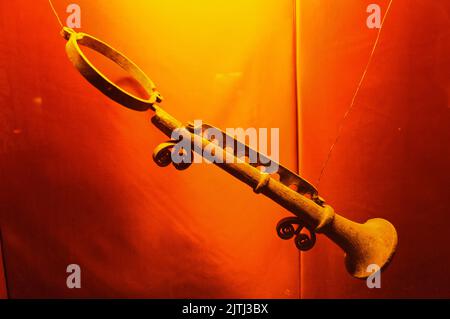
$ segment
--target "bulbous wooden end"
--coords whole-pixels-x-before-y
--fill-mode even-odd
[[[377,218],[368,220],[365,224],[360,224],[358,232],[352,235],[354,235],[351,247],[347,247],[345,261],[347,270],[354,278],[365,279],[373,273],[367,271],[368,266],[374,264],[378,266],[383,270],[391,261],[395,253],[398,241],[397,233],[395,227],[385,219]]]

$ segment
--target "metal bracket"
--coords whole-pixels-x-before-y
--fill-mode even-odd
[[[283,219],[278,223],[276,228],[278,236],[283,240],[287,240],[291,239],[295,237],[294,241],[297,248],[302,251],[307,251],[311,249],[315,244],[316,240],[316,236],[315,232],[308,229],[301,221],[298,217],[288,217]],[[305,228],[309,233],[309,235],[301,232]],[[293,227],[297,224],[297,228]]]
[[[156,164],[161,167],[166,167],[172,163],[174,167],[178,170],[185,170],[191,166],[193,162],[185,162],[177,163],[172,161],[172,155],[173,149],[178,142],[173,140],[161,144],[157,146],[153,153],[153,158]]]
[[[236,138],[229,135],[218,128],[208,124],[204,124],[200,127],[196,127],[190,122],[185,129],[197,135],[202,134],[205,130],[212,129],[218,132],[222,133],[222,141],[232,141],[233,143],[234,156],[240,157],[244,156],[249,158],[251,154],[257,154],[257,162],[249,163],[252,167],[269,167],[271,164],[276,163],[278,168],[276,172],[266,172],[286,186],[294,190],[298,193],[309,198],[319,205],[324,207],[325,200],[318,195],[318,191],[311,183],[280,164],[272,160],[268,156],[256,151],[244,143],[240,142]],[[238,153],[240,150],[244,150],[243,154]]]

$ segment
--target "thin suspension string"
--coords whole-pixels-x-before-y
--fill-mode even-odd
[[[317,184],[318,188],[324,175],[325,170],[331,158],[334,149],[340,138],[342,134],[345,123],[351,112],[354,108],[356,100],[363,83],[365,79],[371,64],[376,50],[378,46],[382,30],[386,19],[390,10],[393,0],[390,0],[385,14],[383,18],[375,41],[373,46],[367,63],[363,73],[358,84],[353,96],[349,107],[343,117],[340,124],[335,140],[331,146],[327,155],[327,157],[323,164]]]
[[[64,26],[54,6],[52,2],[52,0],[48,0],[50,6],[59,23],[62,29]]]

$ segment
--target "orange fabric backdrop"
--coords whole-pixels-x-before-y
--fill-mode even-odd
[[[152,149],[167,139],[149,124],[149,115],[126,110],[104,97],[82,78],[67,59],[57,23],[45,1],[0,1],[0,121],[1,125],[0,174],[0,224],[3,234],[10,297],[299,297],[299,257],[293,243],[283,242],[276,236],[275,227],[278,220],[288,214],[276,205],[212,166],[195,166],[185,172],[158,168],[151,160]],[[165,97],[164,108],[183,121],[202,119],[220,127],[281,127],[281,161],[291,168],[296,169],[296,105],[294,80],[293,1],[131,1],[77,1],[82,10],[82,30],[99,37],[124,52],[152,77]],[[80,264],[82,271],[82,290],[69,290],[66,286],[66,266],[73,263]],[[65,7],[74,1],[54,1],[57,11],[65,19]]]
[[[449,228],[450,218],[447,199],[450,178],[448,166],[450,161],[450,110],[449,105],[450,83],[450,1],[394,0],[370,69],[327,168],[319,189],[323,197],[341,214],[356,221],[363,222],[370,218],[383,217],[389,220],[396,226],[399,237],[398,251],[391,265],[382,276],[382,288],[369,290],[364,281],[355,280],[345,273],[342,252],[328,240],[321,237],[314,250],[302,256],[302,296],[307,298],[396,297],[450,297],[448,268],[450,263]],[[378,3],[385,14],[388,1],[363,1],[359,0],[331,1],[300,0],[299,31],[299,89],[302,129],[302,174],[315,183],[328,151],[336,136],[341,119],[348,108],[369,56],[378,30],[369,30],[366,25],[368,4]]]

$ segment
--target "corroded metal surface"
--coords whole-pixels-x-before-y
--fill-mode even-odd
[[[370,264],[376,264],[383,269],[389,264],[395,252],[397,244],[397,234],[393,225],[384,219],[372,219],[363,224],[356,223],[335,213],[331,206],[325,204],[314,186],[293,172],[280,165],[276,172],[265,172],[260,169],[269,159],[263,154],[257,153],[260,161],[252,164],[241,160],[236,152],[230,153],[222,148],[213,156],[220,158],[235,157],[235,161],[231,163],[214,162],[216,165],[251,187],[256,193],[265,195],[295,215],[282,220],[277,226],[277,233],[283,239],[294,239],[296,246],[305,251],[312,248],[316,239],[315,233],[323,233],[344,250],[346,254],[345,261],[348,272],[356,278],[364,278],[371,274],[365,272]],[[70,60],[83,76],[93,85],[110,98],[126,107],[140,111],[151,110],[156,111],[151,122],[165,134],[170,137],[172,132],[178,129],[191,138],[194,151],[202,155],[204,150],[211,147],[213,143],[200,134],[196,134],[195,128],[191,125],[185,126],[155,104],[163,100],[151,80],[129,59],[105,43],[87,34],[77,33],[71,29],[64,28],[62,34],[67,41],[66,50]],[[95,50],[118,64],[140,83],[149,95],[147,100],[141,99],[128,93],[117,86],[93,66],[82,52],[79,44]],[[162,144],[156,149],[153,156],[156,163],[163,167],[172,163],[171,152],[178,141],[170,141]],[[178,170],[189,168],[190,163],[173,164]],[[255,151],[243,144],[246,156]],[[205,124],[200,131],[213,127]],[[232,138],[221,131],[224,137]],[[234,140],[235,145],[241,142]],[[309,233],[302,232],[305,228]],[[280,179],[274,177],[275,173]]]

